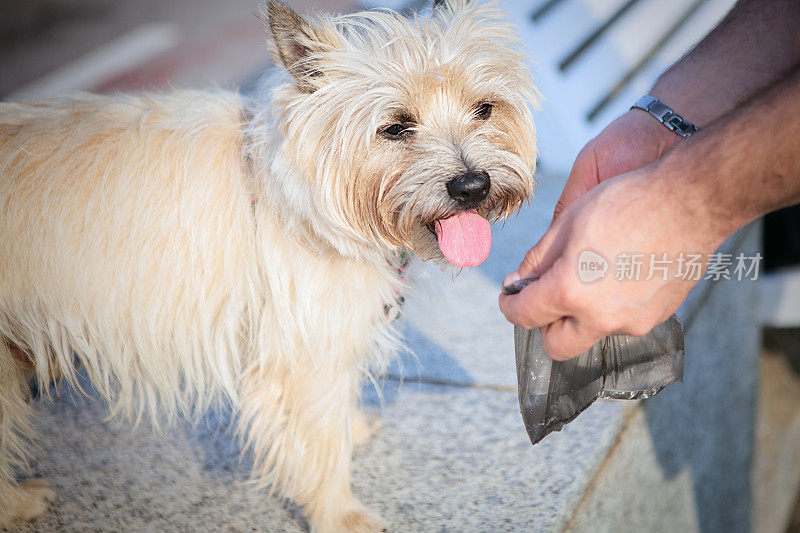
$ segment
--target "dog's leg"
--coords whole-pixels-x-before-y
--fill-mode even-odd
[[[276,372],[274,368],[266,372],[252,371],[245,383],[242,418],[248,429],[248,441],[254,453],[254,476],[265,482],[269,482],[284,495],[304,506],[313,532],[373,532],[382,530],[381,520],[365,508],[351,493],[351,478],[355,399],[360,379],[355,365],[347,372],[340,368],[295,361],[291,370]]]
[[[36,479],[27,480],[21,483],[16,482],[15,467],[23,466],[28,455],[29,441],[34,433],[30,420],[33,414],[31,406],[27,402],[29,391],[24,369],[17,358],[13,356],[7,344],[0,338],[0,527],[12,525],[15,521],[28,520],[44,513],[47,509],[49,500],[54,497],[54,493],[44,480]]]

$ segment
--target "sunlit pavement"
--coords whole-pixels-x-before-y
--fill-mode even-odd
[[[408,347],[381,384],[380,396],[371,386],[364,387],[364,405],[380,412],[383,427],[371,441],[356,451],[354,491],[368,505],[387,519],[389,531],[523,531],[560,530],[581,504],[587,509],[585,491],[613,448],[623,425],[636,428],[632,406],[609,402],[598,403],[564,430],[531,447],[525,434],[517,404],[512,331],[495,306],[500,282],[544,231],[564,179],[563,172],[537,174],[538,189],[531,203],[503,227],[495,229],[492,256],[480,267],[457,274],[417,263],[410,269],[417,288],[408,295],[404,316]],[[302,531],[307,527],[297,507],[247,485],[248,456],[239,461],[239,449],[227,430],[231,415],[225,411],[207,414],[198,428],[184,424],[155,433],[146,423],[132,430],[126,423],[105,421],[103,405],[66,392],[54,403],[39,403],[41,447],[32,473],[50,480],[58,494],[49,514],[29,525],[31,531],[144,530]],[[60,0],[58,17],[38,19],[26,0],[10,0],[0,5],[0,29],[19,21],[14,38],[0,41],[0,95],[6,98],[41,97],[58,90],[78,89],[106,92],[177,87],[248,87],[269,64],[262,25],[255,19],[255,0],[137,0]],[[313,2],[314,7],[338,11],[356,7],[345,1]],[[678,488],[692,485],[684,469],[672,482]],[[291,2],[300,11],[312,1]],[[668,393],[657,401],[678,403]]]

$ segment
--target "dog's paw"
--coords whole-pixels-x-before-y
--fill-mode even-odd
[[[311,525],[311,529],[312,533],[372,533],[386,531],[385,523],[382,518],[360,505],[345,511],[315,522],[312,516]]]
[[[383,519],[365,509],[356,509],[344,514],[342,518],[342,531],[347,531],[353,533],[371,533],[385,531],[386,529]]]
[[[47,511],[50,501],[55,498],[55,493],[50,487],[47,481],[37,478],[22,481],[19,485],[14,487],[8,495],[0,517],[0,525],[9,525],[21,521],[29,521],[43,514]]]
[[[18,513],[23,520],[30,520],[46,512],[50,501],[54,499],[56,494],[50,487],[46,480],[39,478],[32,478],[24,481],[20,483],[21,501],[22,505],[18,506]]]
[[[352,432],[353,444],[357,446],[362,445],[378,432],[382,425],[378,414],[368,413],[360,409],[356,410],[352,425]]]

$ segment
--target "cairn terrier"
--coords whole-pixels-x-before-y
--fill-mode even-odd
[[[33,433],[29,382],[33,378],[46,397],[52,380],[78,388],[79,368],[114,413],[136,420],[145,412],[162,421],[195,414],[220,400],[232,404],[243,449],[252,454],[254,479],[302,505],[313,531],[374,531],[382,525],[350,492],[352,446],[368,436],[370,425],[356,406],[363,378],[383,369],[398,342],[388,309],[404,285],[397,266],[408,253],[459,267],[477,265],[489,254],[491,222],[513,213],[532,192],[536,149],[530,106],[538,99],[514,30],[495,6],[450,0],[435,7],[428,18],[378,10],[340,16],[299,15],[283,4],[271,1],[261,9],[276,67],[251,100],[233,92],[180,91],[116,96],[73,95],[39,102],[0,102],[0,523],[8,524],[44,513],[53,493],[43,480],[16,481],[18,470],[26,465]]]

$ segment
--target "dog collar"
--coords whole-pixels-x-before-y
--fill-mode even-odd
[[[406,278],[406,270],[412,256],[406,251],[401,251],[398,262],[396,266],[396,271],[399,282],[397,286],[394,290],[394,296],[393,300],[384,304],[384,315],[389,322],[393,322],[400,318],[402,305],[404,304],[405,300],[400,290]]]

